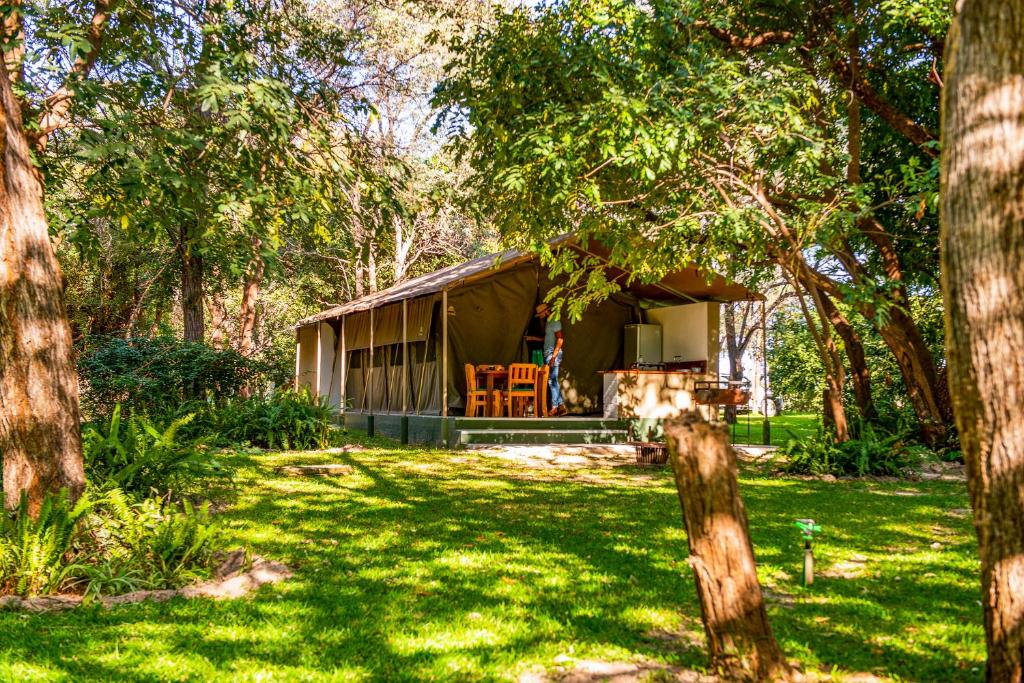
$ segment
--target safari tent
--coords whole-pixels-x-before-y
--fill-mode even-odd
[[[296,384],[326,398],[346,415],[450,416],[463,413],[466,364],[508,364],[528,359],[524,339],[536,306],[555,284],[534,253],[507,251],[448,267],[324,311],[296,324]],[[565,349],[560,382],[569,412],[575,415],[600,414],[602,399],[602,372],[623,367],[623,327],[632,323],[658,322],[665,325],[666,356],[681,361],[703,361],[708,375],[717,375],[719,304],[725,302],[757,297],[749,289],[688,265],[651,284],[631,283],[603,302],[590,306],[579,321],[564,320]],[[625,280],[623,272],[608,263],[606,250],[567,238],[556,247],[599,259],[609,276]]]

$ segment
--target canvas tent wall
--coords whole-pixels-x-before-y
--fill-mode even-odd
[[[321,396],[329,396],[333,405],[360,412],[435,415],[448,413],[443,404],[447,395],[447,408],[458,414],[464,405],[465,364],[497,363],[507,365],[525,358],[524,337],[536,306],[555,284],[532,255],[511,251],[446,268],[313,316],[297,325],[297,384],[316,388]],[[751,298],[748,291],[719,277],[709,283],[702,272],[694,268],[678,271],[660,283],[637,285],[588,308],[580,321],[563,323],[566,351],[561,370],[562,387],[568,409],[581,414],[599,411],[602,391],[600,371],[620,367],[622,358],[622,327],[629,322],[643,322],[645,306],[685,303],[702,300]],[[443,388],[441,380],[445,357],[442,344],[447,336],[447,371]]]

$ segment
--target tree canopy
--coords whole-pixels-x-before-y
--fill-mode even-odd
[[[682,260],[734,275],[744,271],[767,273],[779,265],[809,297],[809,323],[820,327],[820,353],[835,367],[836,389],[841,390],[841,364],[829,336],[829,299],[848,303],[882,334],[898,362],[928,441],[941,441],[948,404],[936,367],[909,308],[909,291],[934,292],[937,270],[935,234],[937,88],[934,77],[941,55],[941,37],[948,18],[937,3],[803,3],[636,2],[567,0],[536,8],[515,8],[457,45],[449,76],[435,94],[445,113],[439,121],[475,169],[475,188],[507,237],[529,245],[570,226],[584,238],[597,238],[611,248],[611,259],[639,279],[653,280]],[[596,298],[614,289],[589,262],[576,264],[589,274],[578,281]],[[578,314],[589,298],[581,297],[570,312]]]

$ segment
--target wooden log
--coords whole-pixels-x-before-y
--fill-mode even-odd
[[[726,680],[789,680],[793,673],[771,631],[758,578],[745,509],[739,494],[735,452],[728,443],[727,426],[707,424],[698,413],[688,413],[664,426],[689,546],[689,562],[693,570],[709,649],[712,669]]]

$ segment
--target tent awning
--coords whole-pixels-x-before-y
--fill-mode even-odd
[[[338,306],[333,307],[297,322],[296,328],[387,305],[407,299],[415,299],[458,287],[470,280],[480,280],[509,270],[537,258],[535,253],[516,250],[510,250],[501,253],[488,255],[432,272]],[[667,275],[659,281],[651,283],[634,282],[622,288],[640,297],[655,300],[676,299],[684,301],[717,301],[724,302],[760,299],[760,295],[717,274],[709,273],[691,265]],[[588,248],[581,247],[572,236],[564,236],[556,240],[567,242],[566,247],[604,259],[608,252],[591,244]],[[626,272],[610,263],[608,267],[611,271]]]

